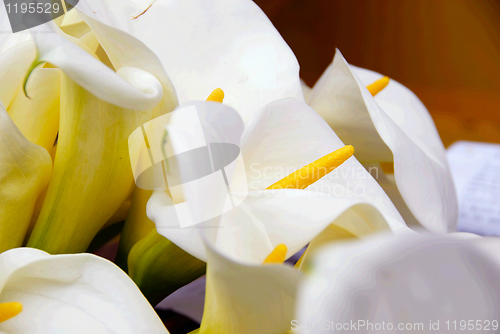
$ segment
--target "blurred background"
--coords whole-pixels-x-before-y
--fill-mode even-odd
[[[308,85],[312,86],[332,60],[336,49],[340,49],[349,63],[382,73],[400,82],[415,92],[431,112],[445,146],[459,139],[500,143],[500,0],[254,0],[269,17],[296,55],[301,67],[301,76]]]

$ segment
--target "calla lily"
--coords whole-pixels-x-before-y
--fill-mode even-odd
[[[11,89],[16,89],[14,95],[10,98],[6,98],[9,115],[25,137],[33,143],[41,146],[51,151],[58,132],[60,92],[60,70],[52,68],[40,68],[32,74],[25,87],[20,87],[20,81],[25,75],[22,70],[27,71],[25,67],[30,65],[35,57],[35,47],[30,37],[20,48],[18,44],[9,45],[9,39],[18,42],[17,35],[32,37],[28,32],[14,34],[5,32],[6,40],[2,42],[9,52],[3,58],[11,54],[18,58],[11,62],[6,59],[0,59],[1,63],[6,62],[8,66],[4,72],[0,69],[0,76],[5,75],[14,83],[10,89],[4,90],[7,92]],[[95,37],[91,32],[79,39],[71,39],[90,53],[94,53],[98,43]],[[29,97],[25,94],[29,90]],[[13,80],[9,78],[13,75]],[[22,37],[21,41],[26,40]]]
[[[203,99],[216,87],[223,87],[228,94],[225,102],[235,106],[249,115],[267,102],[288,96],[301,98],[298,65],[294,55],[262,11],[251,1],[244,0],[235,2],[215,1],[178,1],[171,3],[164,1],[157,1],[149,7],[143,8],[132,2],[114,3],[111,11],[109,2],[99,1],[80,1],[78,8],[80,15],[96,34],[114,65],[113,55],[127,33],[134,36],[153,50],[162,62],[176,88],[180,102]],[[136,238],[129,231],[144,229],[140,221],[129,218],[124,228],[125,239],[120,246],[120,257],[126,257]],[[156,38],[157,34],[161,34],[162,38]],[[132,210],[140,205],[132,205]],[[154,31],[150,30],[151,25],[155,27]],[[199,34],[206,31],[205,36]]]
[[[145,215],[147,201],[152,192],[135,187],[134,195],[129,213],[123,229],[117,261],[123,269],[127,269],[131,276],[152,303],[156,303],[173,291],[203,274],[205,269],[205,264],[194,258],[163,237],[157,234],[152,223]],[[151,116],[152,120],[170,111],[177,105],[177,99],[170,81],[157,57],[141,42],[124,31],[115,28],[95,18],[95,13],[91,10],[83,10],[79,13],[96,35],[115,69],[130,66],[138,67],[148,71],[161,81],[164,92],[170,92],[153,111]],[[165,257],[164,253],[169,253],[171,257]],[[137,52],[124,52],[132,49]],[[86,9],[83,1],[81,8]]]
[[[285,97],[303,98],[299,76],[299,65],[293,53],[266,16],[254,2],[249,0],[179,0],[171,1],[159,0],[152,3],[142,3],[129,0],[111,2],[99,0],[81,0],[76,7],[82,18],[96,34],[101,44],[114,64],[109,42],[103,38],[102,30],[114,30],[114,43],[120,43],[120,34],[127,33],[143,43],[155,53],[161,62],[175,87],[181,104],[192,101],[203,100],[218,86],[226,92],[225,103],[239,111],[246,122],[254,113],[267,103]]]
[[[152,74],[142,68],[141,62],[146,62],[148,58],[142,58],[134,65],[132,60],[125,66],[119,67],[116,73],[76,45],[53,24],[49,23],[31,30],[38,52],[34,65],[47,62],[61,69],[63,73],[61,84],[61,111],[57,152],[54,163],[54,172],[41,210],[28,244],[55,253],[85,251],[94,236],[125,200],[133,190],[133,180],[128,155],[127,138],[133,130],[156,114],[166,113],[170,105],[175,102],[175,96],[161,66],[150,53],[148,69],[154,68],[156,72]],[[129,36],[124,42],[129,53],[148,56],[148,49],[142,49],[140,43]],[[128,54],[122,59],[131,59]],[[120,53],[114,53],[120,59]]]
[[[0,100],[8,110],[11,103],[16,95],[22,95],[23,93],[18,94],[26,76],[26,74],[36,57],[36,49],[31,34],[30,30],[13,33],[9,25],[9,21],[4,5],[0,9]],[[48,91],[42,82],[40,85],[34,84],[40,79],[35,76],[32,84],[35,94],[39,91],[44,90],[50,92],[49,96],[44,98],[42,94],[39,94],[41,99],[48,100],[55,94],[53,90]],[[90,52],[85,42],[86,38],[82,36],[82,41],[67,35],[71,41],[87,51]],[[61,16],[52,22],[52,24],[59,23],[65,16]],[[44,74],[43,77],[46,81],[48,74]],[[30,101],[24,101],[25,104]],[[20,126],[21,130],[24,127]]]
[[[325,248],[315,257],[299,290],[296,320],[291,323],[292,332],[309,333],[327,333],[334,329],[341,332],[347,329],[365,332],[382,330],[383,321],[386,332],[399,330],[456,332],[467,329],[468,319],[474,319],[474,326],[480,322],[481,328],[487,325],[493,331],[492,322],[496,321],[497,330],[500,311],[500,291],[497,283],[500,278],[500,268],[497,253],[492,252],[493,247],[498,249],[498,241],[479,238],[461,238],[418,235],[414,234],[396,237],[379,236],[370,241],[338,243]],[[350,324],[345,328],[337,327],[345,324]],[[350,327],[353,322],[355,327]]]
[[[333,62],[314,86],[307,100],[308,104],[322,116],[343,141],[351,143],[357,149],[355,154],[359,161],[368,166],[382,162],[394,162],[394,183],[386,179],[385,175],[381,175],[381,184],[385,185],[402,213],[412,212],[404,217],[411,221],[411,214],[424,226],[432,232],[441,233],[455,230],[458,216],[457,201],[454,187],[446,157],[444,148],[431,117],[422,102],[408,89],[394,80],[383,79],[371,87],[374,97],[366,87],[382,78],[381,74],[349,65],[338,50]]]
[[[26,248],[16,248],[0,254],[0,317],[6,312],[1,307],[5,302],[10,309],[16,308],[18,314],[0,323],[0,332],[5,333],[110,333],[168,333],[162,322],[139,290],[125,273],[109,261],[91,254],[60,255],[52,255],[36,249]]]
[[[170,111],[177,105],[177,98],[173,88],[158,58],[141,42],[130,35],[126,31],[121,31],[94,18],[94,11],[80,11],[80,16],[84,18],[95,34],[98,38],[101,45],[106,51],[105,57],[110,61],[110,65],[115,68],[129,67],[130,66],[141,68],[152,73],[161,81],[164,91],[169,93],[160,103],[153,111],[151,117],[153,119]],[[125,223],[120,242],[120,247],[117,260],[121,267],[125,269],[127,268],[128,255],[131,248],[140,240],[150,233],[154,229],[154,224],[145,216],[145,205],[151,194],[151,191],[143,190],[134,186],[134,193],[128,216]],[[76,22],[80,28],[82,22],[74,17],[69,22]],[[125,52],[122,50],[129,50],[132,49],[136,52]]]
[[[129,64],[121,59],[117,61],[114,53],[121,52],[124,36],[131,35],[149,47],[157,56],[168,73],[175,87],[181,103],[193,100],[204,100],[215,87],[221,87],[227,92],[225,103],[237,107],[246,119],[267,102],[285,97],[302,98],[298,73],[299,69],[295,56],[265,15],[253,2],[248,0],[228,1],[156,1],[150,6],[127,1],[112,3],[92,0],[79,2],[77,9],[81,17],[96,35],[115,68]],[[130,214],[125,224],[120,243],[119,257],[120,265],[125,269],[129,251],[139,239],[151,232],[150,223],[143,216],[144,204],[151,194],[146,191],[136,190]],[[61,26],[66,25],[66,18]]]
[[[22,134],[12,121],[0,102],[0,252],[12,248],[21,246],[30,222],[37,198],[49,182],[52,168],[52,163],[49,153],[43,148],[28,141]]]
[[[406,230],[403,220],[384,192],[373,178],[355,158],[350,158],[336,170],[328,174],[304,190],[289,189],[265,190],[292,172],[344,146],[335,134],[317,114],[304,103],[293,99],[284,99],[272,103],[259,110],[244,128],[240,116],[232,109],[222,104],[206,102],[198,102],[181,106],[173,112],[167,130],[170,140],[176,152],[176,143],[185,143],[192,139],[188,136],[193,130],[187,120],[183,116],[187,108],[195,107],[204,130],[211,133],[215,141],[238,143],[241,148],[241,155],[245,165],[235,167],[230,186],[232,193],[237,194],[243,190],[248,190],[248,203],[273,203],[272,198],[277,197],[275,205],[289,205],[291,210],[306,209],[307,205],[297,208],[297,196],[314,196],[321,203],[325,197],[340,201],[346,200],[354,205],[360,203],[368,203],[377,208],[393,231]],[[207,259],[200,237],[196,228],[187,229],[173,228],[179,226],[178,219],[170,209],[174,204],[171,197],[164,191],[156,190],[148,203],[148,217],[154,221],[159,232],[194,256],[202,260]],[[191,211],[211,210],[199,197],[204,195],[202,189],[183,187],[183,194],[188,205],[200,203],[200,207],[192,207]],[[301,234],[305,241],[299,243],[290,250],[290,256],[303,247],[311,238],[327,226],[325,225],[314,231],[313,224],[308,224],[310,231],[308,235]],[[354,224],[342,227],[356,235],[370,233],[377,224],[371,227]],[[179,170],[193,168],[190,161],[181,160]],[[278,202],[280,197],[290,198],[290,204]],[[307,219],[301,216],[293,219],[290,213],[290,218],[300,226],[298,220]],[[267,254],[275,248],[267,248],[262,254]],[[283,217],[287,216],[288,208],[283,210]],[[218,189],[217,184],[207,188]],[[309,205],[315,201],[304,201]],[[386,225],[382,222],[378,227]],[[358,191],[353,191],[358,185]],[[289,221],[289,226],[295,225]],[[323,216],[319,215],[312,220]]]
[[[136,188],[128,216],[124,228],[120,245],[119,262],[124,269],[128,269],[131,276],[152,303],[156,303],[173,291],[203,274],[205,270],[205,264],[186,253],[154,231],[154,224],[145,216],[146,204],[151,192]],[[134,122],[127,128],[120,126],[123,131],[117,140],[122,140],[119,146],[112,142],[107,143],[112,151],[128,142],[122,136],[151,118],[167,113],[177,103],[173,89],[161,65],[151,53],[138,41],[126,33],[115,29],[82,14],[87,20],[95,33],[99,38],[115,68],[128,70],[132,67],[145,69],[155,74],[161,83],[165,96],[146,118],[138,119],[135,111],[125,112]],[[61,40],[54,43],[35,35],[35,41],[40,52],[39,59],[54,62],[54,46],[63,47],[65,52],[75,55],[72,59],[57,59],[57,65],[69,76],[92,93],[113,104],[124,104],[124,99],[137,98],[137,93],[121,83],[120,77],[113,75],[110,70],[102,68],[102,64],[92,60],[73,45],[60,38],[61,33],[57,33],[57,29],[53,28],[57,34],[52,36]],[[85,215],[75,216],[73,231],[62,240],[58,240],[63,230],[68,230],[67,222],[62,226],[52,220],[47,219],[51,213],[44,214],[43,210],[29,243],[30,245],[59,252],[80,251],[86,248],[91,239],[103,225],[104,216],[92,225],[77,223],[86,219]],[[112,173],[123,187],[130,181],[129,176],[130,167],[128,160],[121,158],[119,164],[127,163],[126,169],[120,174],[116,174],[117,162],[113,163],[113,169],[103,167],[104,159],[92,160],[79,156],[74,160],[87,160],[98,164],[100,170]],[[97,206],[95,202],[91,207],[104,210],[107,216],[128,191],[121,191],[113,198],[108,198]],[[51,206],[52,210],[64,215],[63,207],[72,205],[71,196],[61,196],[68,199],[66,205],[58,196],[51,202],[47,199],[43,206]],[[77,124],[82,133],[71,132],[74,139],[89,141],[83,133],[96,131],[81,127],[81,120]],[[67,178],[59,181],[59,192],[71,191]],[[102,87],[95,87],[97,79],[88,75],[103,76],[107,79],[97,83]],[[74,61],[76,55],[82,64],[86,64],[86,68],[75,66]],[[102,187],[93,174],[89,173],[97,188]],[[114,95],[107,92],[111,89],[119,91],[120,95],[113,99]],[[86,184],[92,183],[79,177],[76,181]],[[144,101],[136,100],[140,105],[147,106],[146,95]],[[60,151],[63,139],[60,133],[58,151]],[[81,206],[86,215],[90,213],[88,208]],[[150,87],[141,87],[147,94]],[[89,80],[94,80],[91,87],[87,84]],[[135,105],[136,99],[126,103]],[[169,253],[171,257],[165,258],[164,253]],[[71,241],[78,235],[78,242]],[[98,199],[89,192],[94,201]],[[132,72],[132,80],[137,77]],[[128,53],[123,52],[124,45]],[[52,229],[45,233],[43,229]]]
[[[244,128],[239,115],[229,107],[219,103],[201,102],[181,106],[173,112],[167,130],[173,151],[184,146],[189,147],[193,131],[190,121],[183,117],[187,108],[195,108],[205,134],[210,133],[206,143],[228,142],[240,145],[245,167],[237,166],[226,171],[232,198],[243,198],[237,191],[248,188],[248,195],[242,203],[217,218],[191,227],[180,228],[173,199],[163,190],[156,190],[148,203],[148,216],[155,222],[158,232],[189,253],[207,262],[207,288],[203,321],[200,329],[200,333],[217,332],[286,332],[293,315],[294,287],[300,277],[298,270],[280,265],[261,265],[265,260],[281,262],[298,251],[331,224],[356,236],[363,236],[379,230],[391,230],[395,233],[407,231],[406,225],[381,188],[355,158],[351,157],[339,167],[305,189],[266,189],[290,173],[344,146],[328,125],[305,103],[292,99],[284,99],[269,104],[257,112]],[[211,211],[218,200],[206,201],[206,189],[211,189],[211,195],[217,198],[219,185],[206,180],[201,189],[191,185],[183,187],[183,195],[194,214],[201,214],[200,210]],[[180,159],[178,169],[183,171],[192,167]],[[357,186],[364,191],[351,191]]]

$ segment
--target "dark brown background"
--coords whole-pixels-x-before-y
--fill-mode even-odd
[[[348,61],[352,64],[380,72],[406,85],[418,95],[430,111],[446,146],[459,139],[500,142],[500,0],[255,0],[257,4],[265,11],[295,53],[301,66],[301,77],[312,86],[333,58],[335,48],[339,48]]]

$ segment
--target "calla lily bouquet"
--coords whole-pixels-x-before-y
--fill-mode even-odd
[[[23,32],[0,34],[0,252],[0,333],[169,333],[153,308],[158,304],[203,309],[196,333],[324,333],[334,324],[363,321],[366,328],[367,323],[424,323],[426,331],[435,322],[467,320],[473,316],[498,329],[499,306],[496,279],[500,274],[499,258],[494,258],[497,241],[455,233],[458,211],[454,187],[442,143],[427,109],[409,89],[381,74],[350,65],[338,50],[330,66],[311,89],[299,79],[299,65],[293,53],[263,12],[251,0],[157,0],[152,2],[124,0],[80,0],[76,8],[56,19]],[[118,243],[115,263],[92,253],[97,247]],[[8,30],[8,17],[2,6],[0,20],[3,31]]]

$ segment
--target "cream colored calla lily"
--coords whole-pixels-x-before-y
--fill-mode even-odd
[[[119,70],[117,74],[97,60],[89,56],[53,25],[32,29],[38,53],[35,63],[46,61],[63,70],[62,103],[62,114],[54,176],[46,196],[34,230],[28,244],[55,253],[84,251],[93,237],[127,197],[132,188],[131,173],[127,147],[127,139],[132,130],[149,120],[170,111],[177,103],[175,92],[159,61],[142,43],[126,33],[87,18],[91,23],[95,33],[106,48],[113,67]],[[161,295],[162,291],[170,292],[204,273],[205,264],[195,259],[164,238],[142,238],[156,233],[145,215],[146,203],[151,192],[136,190],[124,230],[123,242],[125,255],[121,264],[125,269],[127,260],[131,263],[129,273],[152,302]],[[154,256],[162,245],[173,257],[159,261]],[[31,94],[30,85],[35,86],[33,76],[44,70],[36,68],[29,77],[27,91]],[[121,109],[113,105],[128,106],[135,109],[155,107],[147,112]],[[130,262],[127,253],[135,246]],[[95,114],[99,109],[100,120],[96,123]],[[74,150],[83,145],[92,149]],[[80,201],[82,196],[87,199],[83,205]],[[191,263],[191,267],[185,265]]]
[[[157,303],[169,293],[198,277],[204,272],[205,265],[182,250],[168,240],[157,234],[153,223],[145,216],[146,204],[152,192],[135,187],[131,208],[122,232],[118,257],[118,262],[122,268],[126,268],[131,276],[152,303]],[[162,84],[165,97],[153,111],[151,116],[152,120],[170,111],[177,105],[177,98],[170,80],[157,56],[140,41],[125,31],[117,29],[95,18],[95,12],[82,10],[80,15],[92,29],[115,69],[133,66],[153,73]],[[169,257],[160,258],[162,251],[170,254]],[[134,52],[123,52],[123,50],[134,50]]]
[[[52,163],[49,153],[43,148],[30,142],[22,134],[12,121],[0,102],[0,252],[12,248],[21,246],[30,222],[37,198],[49,182],[52,168]]]
[[[226,93],[225,103],[237,107],[246,119],[267,102],[285,97],[302,98],[298,73],[299,67],[294,55],[265,15],[252,1],[245,0],[231,1],[201,1],[156,1],[152,4],[140,3],[129,1],[80,1],[77,7],[81,17],[96,35],[115,68],[129,64],[130,60],[117,59],[115,55],[123,49],[123,40],[129,35],[133,36],[152,50],[164,66],[176,89],[180,102],[187,102],[193,100],[204,100],[215,87],[222,87]],[[146,207],[140,203],[147,201],[150,195],[147,191],[136,190],[130,216],[125,225],[119,253],[121,263],[126,262],[129,251],[141,237],[151,232],[142,212]]]
[[[8,109],[9,115],[20,130],[30,142],[42,146],[49,152],[52,150],[59,128],[59,115],[61,72],[59,69],[51,68],[40,68],[32,74],[26,88],[29,93],[29,97],[27,97],[22,89],[18,89],[16,94]]]
[[[9,20],[4,6],[0,8],[0,100],[4,105],[8,109],[16,94],[19,98],[23,95],[22,88],[20,94],[19,92],[25,80],[26,74],[36,57],[36,49],[32,37],[31,31],[40,31],[40,27],[34,28],[16,33],[12,33]],[[67,35],[70,40],[93,55],[93,53],[87,46],[85,42],[89,37],[77,36],[82,37],[82,41]],[[34,83],[34,91],[47,89],[49,87],[44,87],[44,82],[38,85]],[[65,16],[61,16],[50,23],[52,24],[59,24]],[[40,95],[42,99],[49,100],[55,95],[52,89],[48,97],[44,97]],[[42,77],[47,81],[47,73]],[[23,126],[19,126],[24,134]],[[24,101],[25,105],[30,101]],[[38,81],[39,77],[33,80]],[[46,103],[42,101],[42,106]],[[53,85],[52,81],[49,85]]]
[[[123,39],[122,44],[126,46],[127,52],[115,53],[117,59],[131,59],[129,53],[142,55],[137,63],[130,62],[125,66],[119,67],[116,73],[78,46],[51,22],[31,30],[38,52],[34,65],[47,61],[62,70],[61,93],[61,111],[57,151],[54,163],[54,172],[39,216],[28,244],[55,253],[84,251],[98,231],[129,196],[134,186],[128,154],[127,138],[134,129],[150,119],[153,115],[168,112],[169,106],[177,101],[160,64],[154,67],[155,57],[149,59],[149,69],[156,69],[154,75],[142,68],[141,61],[148,64],[148,59],[143,56],[149,54],[138,41],[131,37]]]
[[[156,313],[129,277],[111,262],[95,255],[87,254],[63,255],[50,255],[40,250],[28,248],[17,248],[0,254],[0,303],[15,302],[22,304],[22,312],[0,323],[0,331],[7,333],[118,333],[169,333]]]
[[[315,257],[299,290],[296,321],[291,324],[292,332],[303,333],[331,333],[327,326],[348,323],[351,331],[368,332],[379,331],[408,331],[430,333],[434,331],[447,332],[458,332],[465,329],[481,331],[475,325],[488,326],[492,330],[498,329],[498,317],[500,313],[500,290],[497,283],[500,278],[500,269],[497,253],[491,251],[499,247],[498,241],[479,238],[443,237],[416,234],[396,237],[380,236],[368,241],[337,244],[326,247]],[[467,328],[469,319],[474,319],[474,328]],[[357,324],[355,328],[350,327],[351,323]],[[496,320],[496,327],[491,323]],[[381,326],[384,321],[385,330]]]
[[[202,126],[213,142],[239,143],[245,167],[237,166],[227,172],[233,198],[243,197],[237,193],[242,189],[248,189],[248,197],[235,208],[215,219],[187,228],[179,228],[174,202],[164,190],[156,190],[148,203],[148,216],[155,222],[158,232],[191,254],[207,262],[207,290],[204,318],[199,332],[277,333],[286,331],[293,316],[294,287],[300,275],[296,269],[275,265],[262,265],[263,261],[278,247],[286,246],[279,256],[285,259],[294,254],[332,224],[357,236],[364,236],[379,230],[390,230],[396,233],[407,231],[406,225],[381,188],[355,158],[350,158],[341,166],[304,190],[296,189],[265,190],[291,172],[335,150],[344,146],[328,125],[305,103],[292,99],[283,99],[267,105],[255,114],[243,131],[241,119],[235,111],[223,104],[202,102],[182,106],[172,113],[167,129],[174,153],[192,138],[191,122],[182,117],[185,108],[195,107]],[[217,183],[203,182],[203,189],[190,185],[183,188],[184,198],[192,213],[199,214],[201,210],[211,210],[218,200],[206,201],[203,196],[204,189],[212,189],[212,197],[220,196]],[[190,164],[182,160],[177,167],[182,171],[191,168]],[[358,193],[352,190],[357,187]]]
[[[314,86],[307,100],[308,104],[322,116],[343,141],[349,142],[357,149],[355,154],[359,161],[368,166],[382,162],[394,162],[394,181],[397,188],[389,181],[381,174],[381,184],[386,187],[400,210],[410,220],[412,214],[418,222],[433,232],[446,232],[455,230],[458,216],[457,200],[444,148],[431,117],[422,102],[408,89],[394,80],[390,80],[387,86],[373,97],[365,87],[382,78],[381,74],[349,65],[338,50],[333,62]]]
[[[161,82],[164,93],[167,93],[158,106],[154,108],[151,117],[153,119],[167,113],[172,110],[177,106],[177,98],[170,80],[157,56],[140,41],[125,31],[119,30],[102,22],[95,18],[93,11],[80,11],[78,18],[75,10],[70,19],[63,21],[62,26],[64,30],[65,23],[75,22],[75,27],[81,29],[83,21],[80,21],[79,17],[84,18],[96,36],[99,40],[100,44],[106,51],[105,55],[113,68],[133,67],[140,68],[154,74],[157,79]],[[134,193],[131,204],[129,214],[126,220],[120,241],[120,247],[118,257],[118,262],[122,268],[127,269],[128,255],[132,247],[143,238],[152,232],[154,225],[145,215],[146,203],[152,192],[134,187]],[[157,248],[158,244],[156,243],[150,246]],[[129,51],[134,49],[134,53]]]
[[[10,87],[1,87],[0,96],[6,104],[10,116],[25,137],[33,143],[41,146],[51,153],[58,131],[60,92],[60,70],[52,68],[40,68],[31,75],[28,83],[23,88],[20,81],[25,77],[27,68],[35,59],[35,47],[31,37],[30,30],[14,34],[8,31],[2,31],[4,40],[0,40],[0,44],[8,52],[0,57],[0,61],[4,66],[0,65],[0,77],[11,83]],[[98,44],[91,31],[80,40],[72,39],[73,42],[77,42],[80,47],[84,47],[86,51],[93,54]],[[25,94],[29,90],[29,97]],[[10,56],[14,57],[9,61]],[[21,38],[18,36],[26,36]]]

